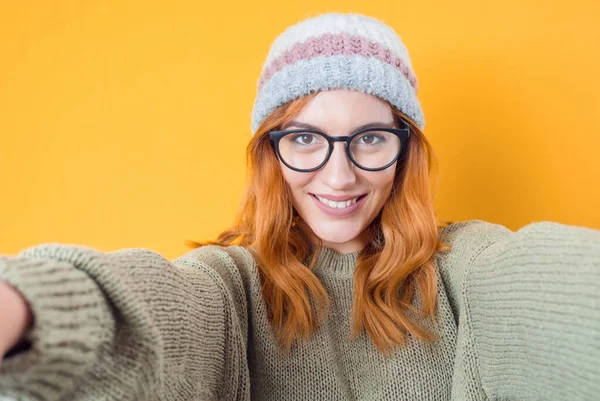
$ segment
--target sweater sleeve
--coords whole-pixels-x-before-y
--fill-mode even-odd
[[[466,296],[483,388],[491,399],[597,400],[600,393],[600,231],[548,222],[542,222],[529,225],[494,242],[476,257],[466,278]]]
[[[501,226],[479,221],[459,228],[450,228],[457,252],[448,259],[450,268],[442,274],[446,279],[449,298],[457,313],[458,336],[452,399],[596,400],[600,391],[600,231],[548,222],[533,223],[513,232]]]
[[[107,254],[83,247],[50,244],[31,248],[12,258],[0,258],[0,278],[17,288],[28,302],[34,318],[34,325],[27,335],[31,348],[3,361],[0,367],[0,397],[33,400],[83,400],[234,399],[238,391],[247,391],[245,354],[246,333],[240,330],[240,308],[224,283],[206,262],[192,254],[181,259],[186,263],[174,263],[151,251],[140,249],[127,249]]]

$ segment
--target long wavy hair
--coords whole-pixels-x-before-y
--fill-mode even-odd
[[[434,211],[433,199],[435,191],[432,178],[437,178],[437,165],[432,148],[423,133],[399,110],[390,105],[395,118],[408,121],[411,132],[404,158],[397,163],[393,189],[383,208],[368,228],[370,240],[359,254],[354,273],[354,294],[352,314],[352,335],[358,335],[363,328],[380,351],[385,353],[395,346],[404,345],[408,333],[420,339],[433,342],[437,337],[417,323],[415,314],[424,317],[435,317],[437,286],[434,259],[436,252],[450,250],[449,246],[438,239],[439,229],[446,224],[439,222]],[[317,238],[317,244],[309,240],[310,227],[297,214],[292,205],[292,196],[282,174],[281,167],[268,134],[293,119],[319,92],[283,104],[265,119],[247,146],[247,184],[233,225],[218,236],[214,241],[190,242],[190,246],[218,245],[222,246],[239,245],[247,248],[256,259],[262,285],[262,294],[267,306],[270,322],[282,346],[287,350],[297,341],[304,341],[326,319],[329,309],[328,294],[312,270],[324,244]],[[414,306],[416,291],[420,296],[421,309]]]

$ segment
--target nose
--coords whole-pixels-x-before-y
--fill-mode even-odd
[[[334,143],[332,154],[323,168],[321,169],[320,174],[322,181],[333,190],[342,190],[352,185],[356,182],[356,177],[354,167],[345,150],[345,143],[341,142]]]

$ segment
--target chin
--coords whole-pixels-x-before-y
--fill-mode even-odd
[[[353,230],[346,229],[340,226],[339,229],[333,229],[335,230],[327,229],[321,229],[313,230],[315,233],[322,241],[333,244],[344,244],[352,241],[358,238],[360,233]]]

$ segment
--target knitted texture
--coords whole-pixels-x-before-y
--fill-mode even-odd
[[[392,28],[373,18],[354,14],[324,14],[317,17],[306,20],[290,27],[277,37],[271,47],[258,82],[258,90],[252,115],[252,130],[254,134],[266,117],[278,107],[288,102],[319,90],[338,89],[350,89],[377,96],[389,102],[403,112],[420,128],[424,128],[424,118],[421,106],[417,98],[417,81],[407,49]]]
[[[286,353],[277,344],[269,323],[255,260],[247,250],[237,246],[227,247],[207,246],[192,251],[172,262],[149,250],[133,249],[104,253],[81,247],[51,244],[30,248],[16,257],[0,258],[0,277],[20,290],[29,302],[36,322],[28,336],[33,348],[3,361],[0,367],[0,399],[29,400],[162,400],[185,401],[210,400],[446,400],[465,401],[505,399],[534,400],[596,400],[600,390],[600,231],[545,222],[531,224],[514,233],[504,227],[476,220],[449,225],[440,232],[441,239],[451,244],[453,250],[436,255],[438,304],[436,318],[419,321],[440,338],[428,344],[409,336],[405,347],[399,347],[386,357],[380,354],[364,331],[356,338],[350,337],[354,271],[358,252],[342,255],[326,248],[320,255],[314,271],[332,298],[329,318],[308,341]]]

